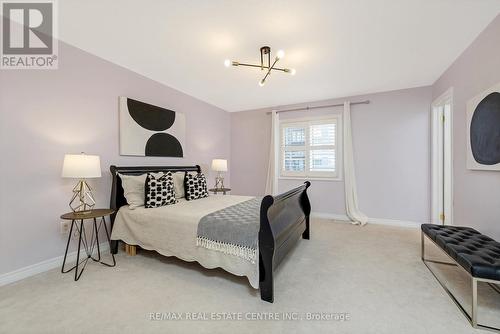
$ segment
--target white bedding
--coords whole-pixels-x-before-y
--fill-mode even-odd
[[[258,289],[259,277],[258,260],[254,265],[249,261],[239,257],[196,246],[197,226],[201,218],[208,214],[253,198],[248,196],[222,195],[224,196],[213,196],[191,201],[180,199],[178,204],[148,209],[141,207],[131,210],[126,206],[121,207],[116,216],[112,233],[111,240],[122,240],[131,245],[137,245],[145,249],[154,250],[165,256],[174,256],[186,261],[198,261],[203,267],[211,269],[219,267],[237,276],[246,276],[253,288]]]

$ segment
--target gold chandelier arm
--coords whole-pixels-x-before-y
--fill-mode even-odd
[[[261,81],[262,85],[263,84],[271,72],[271,70],[273,70],[275,65],[279,60],[279,58],[275,58],[275,59],[271,67],[270,66],[266,74],[262,80]]]
[[[245,63],[241,63],[237,62],[239,63],[232,65],[235,66],[243,66],[250,67],[261,68],[261,66],[259,65],[249,64]],[[286,68],[271,67],[272,70],[275,70],[285,72],[287,73],[291,70]],[[270,68],[267,66],[262,67],[262,68],[267,70]]]

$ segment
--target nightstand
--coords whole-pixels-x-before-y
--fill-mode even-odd
[[[226,195],[226,192],[230,192],[232,190],[229,188],[211,188],[213,189],[209,189],[209,191],[215,193],[213,194],[222,193],[224,195]]]
[[[109,264],[101,261],[100,247],[98,235],[102,225],[105,231],[108,242],[111,249],[110,235],[107,228],[105,217],[114,213],[115,211],[111,209],[95,209],[84,213],[72,212],[61,215],[61,219],[67,220],[71,220],[71,225],[62,266],[61,273],[67,273],[75,269],[75,273],[74,280],[77,281],[79,279],[85,268],[89,259],[102,264],[106,266],[113,267],[117,264],[113,254],[111,253],[113,263]],[[71,268],[65,271],[65,265],[69,246],[73,231],[75,227],[79,233],[79,237],[76,264]],[[92,227],[91,237],[88,241],[85,227],[85,220],[91,220]],[[83,244],[87,258],[80,263],[80,252],[82,243]],[[95,247],[97,247],[97,259],[93,255]],[[81,264],[84,265],[79,273],[78,269]],[[96,220],[100,218],[99,224]]]

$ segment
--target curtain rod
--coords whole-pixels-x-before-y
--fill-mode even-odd
[[[312,106],[300,107],[296,108],[279,110],[274,110],[278,113],[283,112],[296,111],[305,110],[309,110],[323,108],[335,107],[339,107],[345,105],[342,103],[338,103],[340,104],[323,105],[319,106]],[[368,100],[363,100],[365,101],[353,102],[349,103],[352,105],[363,104],[368,104],[371,102]],[[270,111],[266,113],[268,114],[273,113]]]

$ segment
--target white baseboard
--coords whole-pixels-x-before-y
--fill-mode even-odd
[[[374,224],[382,225],[395,226],[412,228],[416,228],[419,229],[422,223],[410,221],[397,220],[384,218],[369,218],[369,223]]]
[[[28,277],[62,266],[64,255],[50,259],[7,273],[0,275],[0,286],[15,282]],[[77,251],[73,251],[75,252],[68,253],[66,261],[69,265],[76,261]],[[109,250],[109,245],[107,242],[99,243],[99,245],[101,252],[105,252]],[[83,258],[86,256],[84,249],[80,251],[80,257]],[[94,253],[97,252],[97,246],[94,251]]]
[[[339,221],[346,222],[350,221],[348,217],[345,215],[340,214],[336,214],[320,212],[312,212],[311,215],[311,217],[316,218],[326,219],[330,219]]]
[[[409,221],[398,220],[382,218],[369,218],[368,223],[380,225],[395,226],[413,228],[419,228],[422,223]],[[318,212],[312,212],[311,215],[313,217],[325,219],[329,219],[338,221],[343,222],[350,222],[350,219],[345,215],[341,214],[337,214]]]

